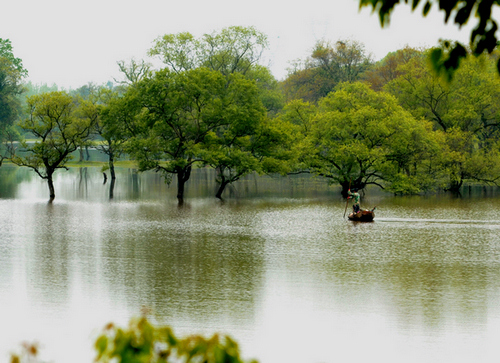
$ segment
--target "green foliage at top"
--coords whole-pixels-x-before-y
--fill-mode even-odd
[[[423,16],[427,15],[433,6],[436,6],[445,13],[445,23],[451,20],[460,27],[464,25],[472,18],[477,19],[477,23],[470,33],[470,46],[473,54],[477,56],[486,52],[492,54],[497,47],[498,41],[496,34],[498,28],[498,24],[492,17],[494,9],[500,5],[497,1],[465,0],[404,0],[406,4],[411,3],[412,10],[416,10],[419,5],[423,4],[422,11]],[[435,70],[440,74],[444,74],[446,79],[451,80],[454,73],[463,59],[467,57],[466,45],[456,42],[445,42],[442,49],[438,49],[432,53],[431,59]],[[400,0],[360,0],[360,7],[371,6],[374,12],[378,12],[381,25],[384,26],[389,24],[391,15],[395,7],[400,4]],[[497,64],[498,71],[500,72],[500,60]]]
[[[196,38],[191,34],[187,32],[175,34],[167,34],[155,40],[154,46],[149,50],[149,55],[160,58],[169,69],[177,73],[199,68],[205,68],[219,72],[227,78],[234,73],[238,73],[255,82],[260,91],[261,100],[269,112],[276,113],[283,105],[283,97],[278,87],[278,83],[267,68],[259,64],[263,52],[268,46],[267,36],[252,27],[232,26],[210,34],[204,34],[201,38]]]
[[[4,39],[0,38],[0,58],[3,58],[5,60],[5,64],[8,64],[10,68],[18,72],[21,78],[27,76],[28,73],[26,69],[24,69],[21,59],[14,56],[13,52],[13,48],[10,39]]]
[[[209,363],[242,363],[246,362],[240,357],[238,344],[230,337],[216,334],[209,338],[197,335],[180,338],[176,336],[171,328],[167,326],[154,327],[145,317],[131,320],[128,328],[124,329],[111,324],[107,325],[102,335],[98,337],[95,343],[95,348],[97,352],[96,362],[105,363],[116,361],[122,363],[175,363],[179,362],[192,363],[204,362]]]
[[[263,51],[268,46],[267,37],[253,27],[245,27],[234,26],[222,29],[219,33],[205,34],[197,40],[191,33],[168,34],[158,38],[149,52],[150,56],[158,56],[173,72],[180,72],[200,67],[204,67],[220,72],[225,76],[236,72],[244,74],[259,61]]]

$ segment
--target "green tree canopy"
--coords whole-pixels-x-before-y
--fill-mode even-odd
[[[497,183],[499,174],[495,175],[498,168],[495,164],[500,163],[498,158],[493,157],[498,148],[500,125],[500,80],[496,75],[494,56],[483,55],[476,58],[467,58],[456,72],[452,82],[444,82],[432,72],[424,58],[416,57],[406,64],[398,67],[400,74],[386,85],[385,89],[397,97],[401,105],[412,113],[415,117],[427,119],[433,123],[435,129],[444,132],[442,143],[443,148],[439,154],[442,158],[441,168],[447,180],[445,188],[457,192],[466,180]],[[475,159],[474,163],[468,162]]]
[[[224,29],[218,33],[204,34],[199,40],[189,33],[168,34],[157,39],[149,52],[150,56],[158,56],[173,72],[180,72],[200,67],[205,67],[219,72],[226,76],[236,72],[244,74],[260,61],[262,53],[268,46],[267,37],[253,27],[232,26]]]
[[[262,106],[254,83],[237,74],[230,75],[229,79],[220,72],[204,68],[198,68],[177,73],[168,69],[159,71],[137,83],[135,87],[130,87],[124,97],[134,109],[135,121],[130,129],[133,135],[130,140],[129,151],[138,161],[141,170],[153,169],[164,173],[167,180],[173,175],[177,175],[178,191],[177,195],[179,202],[183,200],[185,183],[189,179],[192,167],[196,162],[205,162],[207,145],[216,139],[234,142],[249,133],[264,115],[265,110]]]
[[[269,112],[275,113],[283,107],[283,97],[278,83],[267,67],[259,64],[263,52],[268,46],[267,36],[252,27],[232,26],[210,34],[204,34],[201,38],[196,38],[191,34],[187,32],[175,34],[168,34],[156,39],[154,46],[149,51],[149,56],[158,57],[171,70],[175,72],[181,72],[201,67],[217,71],[227,77],[234,73],[238,73],[256,82],[262,102]]]
[[[311,172],[324,176],[343,186],[344,195],[349,185],[361,189],[370,184],[381,186],[389,185],[396,174],[409,173],[411,162],[419,162],[420,157],[425,153],[424,146],[417,147],[418,137],[427,139],[430,128],[415,119],[398,104],[396,99],[387,93],[372,91],[367,84],[357,83],[342,83],[326,97],[320,100],[317,113],[312,120],[308,140],[309,146],[305,150],[309,155],[308,164]]]

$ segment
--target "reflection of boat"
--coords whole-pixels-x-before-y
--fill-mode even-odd
[[[353,221],[368,222],[374,221],[373,220],[375,216],[374,209],[370,210],[361,210],[357,213],[350,213],[348,216],[349,219]]]

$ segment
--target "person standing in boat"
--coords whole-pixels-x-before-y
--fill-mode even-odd
[[[357,190],[358,189],[353,188],[351,193],[351,189],[348,190],[348,193],[349,197],[347,198],[352,198],[353,200],[353,213],[357,214],[360,210],[360,203],[359,205],[360,199],[360,195]]]

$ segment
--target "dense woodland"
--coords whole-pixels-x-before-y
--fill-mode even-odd
[[[65,166],[74,151],[90,147],[98,148],[109,157],[109,173],[114,181],[114,162],[121,158],[134,159],[140,171],[153,170],[163,174],[168,183],[175,177],[179,200],[183,199],[185,186],[194,167],[210,167],[215,169],[219,186],[216,196],[221,198],[225,187],[248,173],[279,174],[309,173],[329,179],[332,184],[341,185],[344,195],[349,187],[364,188],[369,185],[376,185],[395,194],[414,194],[440,190],[458,192],[464,184],[498,185],[500,178],[500,80],[497,70],[498,52],[464,58],[453,76],[445,79],[435,73],[429,60],[436,53],[435,49],[416,49],[407,47],[386,55],[382,60],[374,61],[362,43],[352,40],[321,41],[314,45],[310,55],[293,63],[285,80],[277,81],[267,67],[259,63],[262,53],[268,45],[266,36],[252,27],[231,27],[197,38],[188,33],[168,34],[157,39],[147,55],[162,61],[164,67],[158,70],[145,60],[117,63],[124,78],[103,85],[87,84],[75,90],[58,90],[57,86],[35,85],[25,82],[27,74],[20,59],[14,57],[10,40],[0,40],[0,136],[5,147],[1,158],[32,169],[48,182],[51,200],[56,196],[52,180],[54,171]]]

